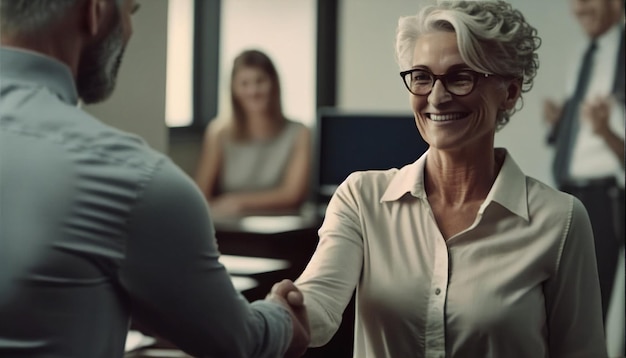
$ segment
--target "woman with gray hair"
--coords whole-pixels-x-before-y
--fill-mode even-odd
[[[522,93],[530,90],[538,67],[537,49],[540,43],[537,33],[520,12],[504,1],[446,1],[424,7],[416,16],[400,17],[396,41],[397,57],[418,130],[430,148],[413,163],[399,169],[352,173],[338,189],[328,205],[316,252],[296,284],[304,294],[312,335],[311,346],[325,345],[335,332],[354,290],[356,294],[354,357],[442,357],[455,358],[606,357],[601,317],[599,289],[591,227],[585,209],[578,200],[524,174],[505,148],[494,148],[495,132],[507,123],[520,102]]]

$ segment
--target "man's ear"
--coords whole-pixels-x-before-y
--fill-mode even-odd
[[[87,28],[88,32],[91,36],[97,36],[105,26],[106,22],[107,8],[109,5],[106,0],[87,0],[84,8]]]
[[[507,85],[506,92],[506,97],[502,104],[503,109],[508,110],[514,108],[521,94],[522,86],[522,79],[514,79]]]

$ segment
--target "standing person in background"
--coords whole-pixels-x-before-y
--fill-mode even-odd
[[[544,118],[553,127],[547,141],[556,148],[553,166],[554,179],[558,188],[575,196],[581,200],[589,213],[594,233],[596,253],[602,298],[603,316],[606,322],[618,265],[619,254],[623,255],[625,237],[624,232],[624,164],[625,104],[624,99],[625,87],[624,21],[624,0],[570,0],[571,9],[589,40],[580,53],[571,56],[578,61],[569,77],[568,100],[562,105],[549,98],[544,102]],[[625,305],[622,296],[615,304]]]
[[[131,316],[192,355],[207,357],[299,357],[308,343],[308,325],[300,296],[293,286],[271,293],[267,300],[250,303],[235,289],[220,259],[205,199],[193,182],[164,155],[149,148],[140,138],[105,125],[78,107],[79,101],[94,103],[106,99],[113,91],[123,52],[132,32],[131,16],[139,6],[132,0],[2,0],[0,8],[0,357],[121,358]]]
[[[504,1],[441,1],[422,8],[415,16],[400,17],[396,39],[396,54],[417,128],[430,148],[413,163],[399,169],[362,171],[351,174],[338,188],[329,203],[319,234],[319,245],[296,284],[304,295],[310,323],[312,347],[326,344],[338,328],[344,310],[356,288],[354,358],[438,357],[457,358],[505,358],[565,357],[606,358],[598,280],[591,227],[585,208],[579,200],[525,175],[505,148],[494,148],[495,135],[519,108],[520,96],[531,89],[538,66],[537,52],[540,42],[537,33],[520,12]]]
[[[310,131],[303,124],[287,119],[282,112],[280,83],[277,71],[270,58],[263,52],[256,50],[245,50],[235,58],[231,74],[231,90],[232,116],[227,120],[213,120],[208,124],[195,179],[210,204],[212,212],[218,215],[238,214],[256,210],[296,209],[307,199],[311,157],[311,146]]]

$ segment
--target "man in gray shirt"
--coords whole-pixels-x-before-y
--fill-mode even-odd
[[[54,357],[101,358],[122,357],[130,317],[137,319],[190,354],[205,357],[294,357],[302,355],[309,341],[308,324],[300,292],[294,287],[273,291],[266,300],[250,304],[234,288],[225,269],[218,261],[219,253],[205,200],[193,182],[165,156],[149,148],[140,138],[105,125],[76,106],[81,98],[87,104],[106,99],[113,90],[120,59],[131,32],[131,15],[137,7],[133,0],[4,0],[0,2],[0,292],[0,357]]]

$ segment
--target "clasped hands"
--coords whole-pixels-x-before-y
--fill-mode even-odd
[[[608,96],[598,96],[585,100],[581,105],[580,111],[582,120],[586,121],[591,127],[594,133],[602,137],[603,137],[610,131],[609,120],[611,109],[616,100],[610,95]],[[550,99],[544,100],[543,112],[544,118],[548,123],[553,125],[557,123],[561,117],[563,108],[562,105]]]
[[[582,118],[586,119],[595,134],[604,137],[610,132],[609,121],[611,110],[615,100],[612,96],[604,97],[598,96],[583,103],[581,107],[581,114]]]
[[[285,358],[300,357],[305,353],[310,342],[310,330],[306,308],[304,304],[304,298],[302,294],[291,280],[285,279],[275,284],[268,295],[266,296],[266,300],[283,305],[289,312],[292,318],[293,334],[291,343],[284,356]]]

